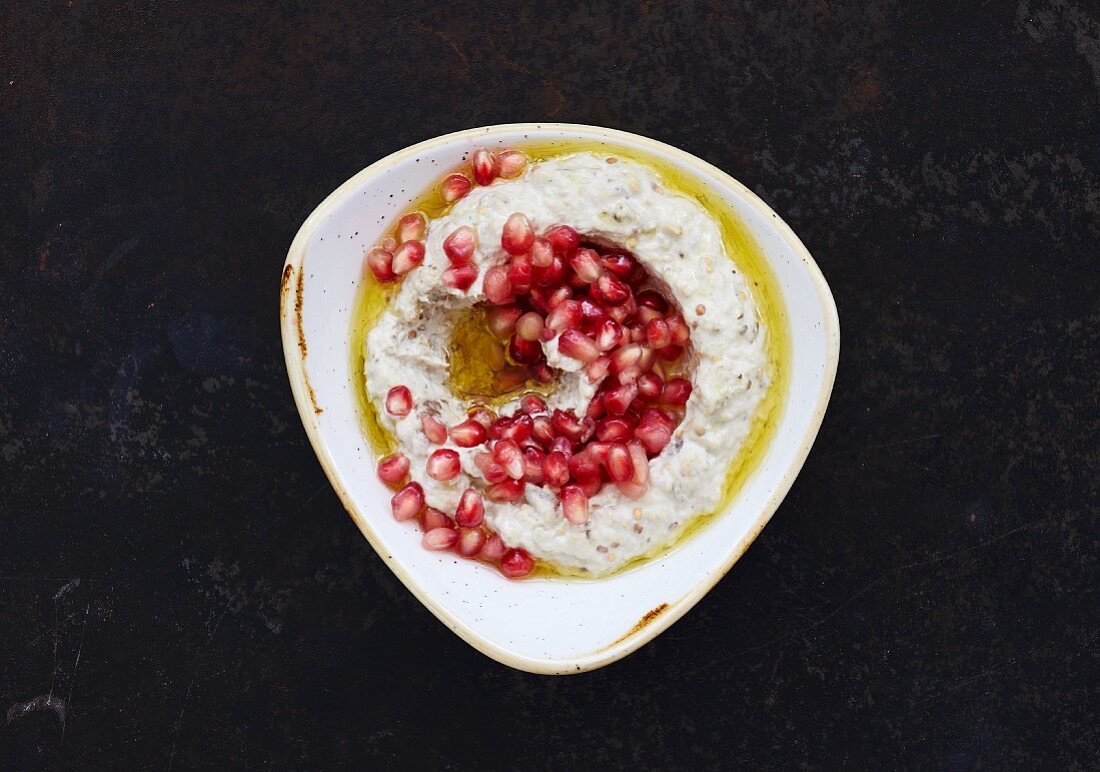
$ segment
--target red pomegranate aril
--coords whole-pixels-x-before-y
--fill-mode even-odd
[[[574,300],[566,300],[552,310],[546,319],[545,323],[548,328],[557,332],[562,332],[569,329],[576,329],[582,322],[582,304]]]
[[[508,549],[501,558],[500,563],[501,571],[509,578],[516,579],[525,577],[531,574],[534,569],[534,560],[523,548]]]
[[[553,310],[572,297],[572,291],[570,287],[563,285],[557,287],[546,295],[546,305],[549,310]]]
[[[394,486],[401,484],[406,478],[410,469],[410,461],[406,456],[400,453],[395,453],[387,456],[380,460],[377,470],[378,475],[386,485]]]
[[[477,422],[483,426],[487,430],[496,419],[495,415],[489,408],[482,406],[478,406],[469,410],[467,414],[468,418]]]
[[[646,346],[642,346],[637,363],[637,366],[644,372],[650,371],[653,367],[656,360],[656,355],[654,351]]]
[[[578,329],[566,329],[560,336],[558,342],[559,353],[587,364],[593,362],[599,358],[601,352],[594,342]]]
[[[598,392],[599,393],[594,394],[586,410],[586,417],[597,419],[606,413],[603,403],[603,394]]]
[[[397,241],[402,242],[413,240],[423,240],[426,230],[426,218],[420,212],[415,212],[403,216],[399,221],[397,231]]]
[[[664,320],[664,315],[652,308],[644,306],[639,306],[636,315],[637,325],[642,328],[642,340],[645,336],[645,326],[654,320]]]
[[[423,262],[425,254],[425,248],[423,242],[416,240],[402,242],[394,254],[392,265],[395,274],[402,276],[408,273]]]
[[[566,272],[565,262],[561,256],[555,254],[552,259],[549,265],[544,267],[533,266],[533,279],[534,283],[541,287],[555,287],[564,279]]]
[[[475,454],[473,459],[475,464],[482,473],[486,481],[491,484],[499,483],[509,478],[504,469],[493,459],[492,453],[486,451],[482,451]]]
[[[446,527],[438,527],[425,532],[422,538],[422,544],[426,549],[434,551],[443,551],[451,549],[458,540],[458,532],[452,528]]]
[[[598,278],[593,289],[594,296],[608,305],[613,306],[624,304],[631,295],[630,288],[621,280],[609,273],[603,273]]]
[[[573,454],[573,443],[568,437],[562,436],[557,436],[552,441],[549,448],[549,452],[557,452],[562,454],[567,460],[571,458]]]
[[[469,178],[461,174],[455,173],[447,176],[441,184],[440,191],[442,198],[448,203],[452,203],[464,197],[472,189],[472,184]]]
[[[544,320],[542,316],[536,312],[528,312],[518,319],[516,325],[516,334],[525,340],[530,341],[539,341],[544,325]]]
[[[594,333],[608,316],[604,308],[590,298],[585,297],[579,301],[580,310],[582,318],[580,326],[585,332]]]
[[[622,415],[628,410],[631,404],[638,395],[638,386],[634,383],[624,383],[606,391],[603,396],[603,403],[607,413],[615,415]]]
[[[427,459],[426,466],[427,474],[434,479],[440,481],[448,481],[454,479],[460,471],[461,467],[458,453],[451,449],[439,449],[432,452]]]
[[[663,319],[653,319],[646,324],[646,334],[648,345],[654,349],[659,349],[671,344],[671,334],[667,322]]]
[[[454,546],[456,553],[464,557],[470,558],[475,557],[481,552],[487,540],[486,532],[479,528],[459,528],[457,532],[458,537]]]
[[[467,265],[472,261],[477,244],[476,232],[469,226],[460,226],[444,239],[442,246],[444,252],[450,263],[455,266]]]
[[[462,422],[450,428],[450,436],[453,442],[460,447],[468,448],[477,446],[485,442],[487,438],[487,434],[486,430],[482,424],[473,419]]]
[[[617,374],[627,367],[637,365],[642,353],[642,346],[636,343],[630,343],[619,348],[610,354],[610,358],[611,362],[610,369],[613,374]]]
[[[586,365],[586,374],[590,383],[596,383],[603,379],[608,374],[610,366],[610,357],[602,356],[596,360]]]
[[[521,449],[515,441],[507,439],[501,439],[494,444],[492,450],[494,460],[503,467],[508,475],[514,479],[522,479],[524,475],[524,461]]]
[[[494,180],[498,173],[498,165],[497,160],[491,152],[484,148],[479,148],[473,153],[471,161],[475,181],[480,185],[484,186],[488,185]]]
[[[517,294],[527,293],[531,288],[534,278],[533,267],[528,256],[524,254],[512,258],[508,265],[507,276],[513,292]]]
[[[633,465],[634,473],[631,481],[644,487],[648,484],[650,475],[649,465],[645,448],[638,441],[634,440],[627,443]]]
[[[400,385],[388,390],[385,401],[385,407],[388,414],[398,417],[403,417],[409,414],[413,405],[411,393],[406,386]]]
[[[604,479],[602,477],[586,482],[577,482],[578,485],[589,499],[596,495],[602,488],[605,483]]]
[[[532,394],[528,394],[521,399],[520,406],[522,412],[529,415],[533,415],[546,412],[546,403],[540,396]]]
[[[672,378],[663,387],[659,400],[663,404],[677,406],[686,404],[692,392],[692,385],[689,380],[682,378]]]
[[[553,247],[547,239],[540,237],[536,237],[532,243],[529,252],[532,264],[537,268],[545,268],[549,266],[553,263],[554,255]]]
[[[533,418],[532,423],[532,437],[541,445],[545,448],[549,447],[550,443],[554,440],[555,434],[549,416],[543,415],[538,415]]]
[[[597,422],[596,435],[601,442],[625,442],[633,437],[633,427],[629,421],[622,416],[608,417]]]
[[[484,517],[484,504],[481,496],[474,488],[467,488],[460,497],[455,513],[455,521],[459,526],[471,528],[481,525]]]
[[[374,248],[369,251],[365,257],[365,261],[371,273],[379,283],[388,283],[394,281],[397,277],[393,270],[393,256],[392,252],[379,248]]]
[[[630,480],[634,474],[633,464],[630,453],[625,444],[619,443],[611,443],[607,451],[606,468],[611,480],[618,483]]]
[[[544,233],[544,237],[549,241],[554,249],[558,254],[565,255],[577,248],[580,242],[580,236],[571,226],[559,224],[551,227]]]
[[[636,281],[640,276],[642,272],[641,267],[633,257],[622,253],[611,253],[603,256],[601,261],[606,270],[614,274],[625,282],[632,283]]]
[[[553,369],[548,366],[545,362],[543,362],[536,365],[533,371],[533,376],[536,382],[543,384],[549,384],[554,382],[555,378]]]
[[[690,339],[690,329],[682,315],[677,313],[669,316],[666,320],[671,334],[671,343],[677,345],[685,345]]]
[[[479,557],[483,560],[491,562],[498,562],[504,555],[508,549],[499,535],[493,534],[487,540],[481,550]]]
[[[652,289],[647,289],[640,292],[636,295],[636,302],[640,308],[649,308],[656,311],[662,315],[666,314],[669,308],[667,300],[658,292]]]
[[[557,434],[575,443],[580,442],[584,432],[582,422],[573,413],[555,409],[551,416],[551,422],[554,429]]]
[[[569,472],[572,479],[580,483],[584,483],[601,479],[600,464],[599,459],[589,450],[585,450],[572,456],[568,461]]]
[[[636,439],[643,445],[647,452],[654,455],[658,454],[669,444],[672,434],[672,427],[658,411],[650,409],[646,411],[641,417],[634,434]]]
[[[564,486],[561,490],[562,512],[566,520],[572,524],[579,525],[586,523],[589,518],[588,497],[580,486],[573,484]]]
[[[433,416],[426,414],[421,414],[421,425],[422,431],[427,439],[434,444],[441,444],[446,441],[447,435],[447,430],[445,424]]]
[[[420,526],[422,531],[426,532],[436,528],[452,527],[453,521],[445,513],[438,509],[431,507],[427,507],[422,514],[420,518]]]
[[[497,161],[499,176],[506,179],[514,178],[520,175],[527,164],[528,160],[526,155],[520,151],[512,150],[506,150],[497,154]]]
[[[569,258],[569,263],[576,275],[583,283],[590,284],[595,283],[604,272],[598,255],[593,249],[581,248],[573,251]]]
[[[392,253],[396,250],[398,243],[396,239],[392,236],[388,236],[384,238],[379,246],[384,251]]]
[[[624,334],[621,326],[611,319],[605,319],[600,324],[596,331],[595,342],[598,348],[602,351],[608,351],[617,347],[622,343]]]
[[[394,518],[399,521],[405,521],[415,519],[425,507],[425,500],[422,486],[416,482],[410,482],[398,491],[391,499],[391,509]]]
[[[503,503],[514,502],[520,499],[523,495],[525,483],[522,479],[509,479],[491,486],[486,491],[486,497],[491,501],[499,503]]]
[[[493,265],[486,270],[483,282],[483,291],[488,301],[494,304],[508,303],[513,297],[513,292],[511,284],[508,278],[508,269],[502,265]]]
[[[657,375],[653,373],[643,373],[636,379],[635,384],[638,389],[638,397],[643,400],[653,402],[659,398],[663,385],[661,378]]]
[[[519,364],[534,364],[542,358],[543,354],[540,343],[536,341],[529,341],[522,338],[517,335],[513,335],[509,344],[509,354],[514,361]]]
[[[519,444],[523,443],[531,437],[533,430],[533,422],[531,416],[524,414],[520,414],[508,420],[506,424],[502,425],[499,430],[499,439],[509,439]]]
[[[465,265],[463,266],[453,266],[445,270],[442,277],[442,282],[447,288],[456,290],[462,292],[466,292],[475,281],[478,274],[476,267],[472,265]]]
[[[618,376],[619,382],[623,384],[634,384],[638,377],[639,377],[643,374],[641,368],[635,364],[622,369]]]
[[[657,353],[660,360],[667,361],[675,361],[682,357],[685,351],[684,347],[676,345],[670,345],[660,349]]]
[[[536,448],[532,447],[528,447],[523,449],[524,469],[523,479],[529,483],[540,485],[544,482],[545,478],[543,470],[543,464],[545,460],[545,454]]]
[[[570,474],[569,469],[569,458],[564,454],[559,451],[552,451],[544,456],[542,462],[542,471],[545,484],[552,487],[557,487],[565,484],[569,479]]]
[[[516,323],[523,312],[514,306],[500,306],[489,309],[486,315],[486,322],[490,331],[499,338],[508,338],[514,333]]]
[[[509,216],[503,227],[501,237],[501,246],[508,253],[515,256],[522,255],[528,251],[534,240],[535,236],[533,228],[529,220],[524,214],[517,212]]]

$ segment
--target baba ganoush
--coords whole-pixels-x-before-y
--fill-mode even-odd
[[[471,178],[457,173],[443,181],[442,196],[454,204],[446,214],[430,221],[416,212],[402,219],[397,236],[368,253],[367,264],[379,282],[402,281],[364,341],[364,375],[368,395],[399,451],[381,461],[378,474],[395,488],[394,517],[421,522],[425,546],[496,562],[509,577],[529,574],[536,559],[569,573],[600,576],[672,542],[697,515],[713,511],[722,497],[726,471],[745,443],[771,379],[766,330],[747,279],[727,254],[717,222],[698,201],[666,188],[652,168],[607,153],[581,152],[529,164],[521,152],[474,153]],[[455,330],[478,317],[498,336],[511,391],[488,407],[455,389]]]

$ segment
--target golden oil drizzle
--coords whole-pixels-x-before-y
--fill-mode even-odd
[[[692,174],[650,154],[607,141],[562,139],[535,143],[519,143],[514,147],[526,153],[533,162],[581,152],[632,160],[650,168],[668,190],[697,200],[718,224],[727,256],[744,276],[755,301],[764,332],[769,383],[741,448],[726,470],[720,500],[712,510],[691,515],[670,542],[662,544],[609,573],[593,576],[585,572],[537,561],[532,577],[551,578],[602,578],[628,571],[646,562],[676,550],[704,529],[716,516],[726,510],[765,455],[779,423],[790,378],[790,345],[788,320],[777,281],[769,267],[763,251],[731,206]],[[377,411],[367,397],[363,346],[367,332],[383,312],[396,285],[381,286],[365,272],[352,315],[351,352],[352,385],[359,405],[362,427],[377,455],[395,451],[396,443],[378,419]],[[407,211],[420,211],[433,219],[446,214],[451,208],[434,188],[408,206]],[[485,400],[497,405],[515,398],[515,393]],[[460,374],[460,389],[464,383]]]

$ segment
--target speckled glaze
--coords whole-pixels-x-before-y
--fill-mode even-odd
[[[402,581],[435,615],[476,648],[507,665],[532,672],[564,675],[599,667],[628,654],[664,630],[697,602],[747,548],[782,500],[810,449],[828,401],[839,355],[839,325],[829,289],[805,247],[775,213],[746,188],[712,166],[677,149],[637,136],[602,128],[559,124],[517,124],[474,129],[430,140],[394,154],[365,169],[335,191],[306,220],[291,247],[283,273],[282,329],[288,370],[302,420],[328,477],[365,536]],[[595,140],[642,151],[697,176],[734,209],[760,245],[778,282],[791,327],[791,376],[778,429],[759,466],[730,507],[704,529],[705,538],[692,538],[659,560],[598,581],[559,579],[508,580],[482,565],[420,548],[418,532],[388,517],[389,490],[374,476],[372,452],[358,428],[348,352],[353,293],[362,269],[362,252],[348,236],[371,228],[380,233],[411,197],[438,180],[439,170],[455,166],[477,146],[504,147],[554,138]]]

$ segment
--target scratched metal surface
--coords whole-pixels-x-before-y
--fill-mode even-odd
[[[1099,450],[1096,373],[1100,368],[1100,8],[1077,0],[947,4],[937,11],[901,0],[538,4],[470,2],[297,3],[65,2],[6,2],[0,10],[0,692],[0,754],[4,768],[326,768],[342,766],[557,769],[583,767],[1085,768],[1100,763],[1100,534],[1096,523]],[[676,144],[735,174],[775,207],[810,246],[835,291],[845,336],[834,402],[804,471],[772,523],[726,579],[676,627],[619,665],[560,681],[508,671],[467,647],[420,607],[368,549],[327,484],[303,434],[286,382],[276,318],[279,266],[301,219],[346,176],[389,152],[441,132],[491,123],[544,118],[621,127]]]

